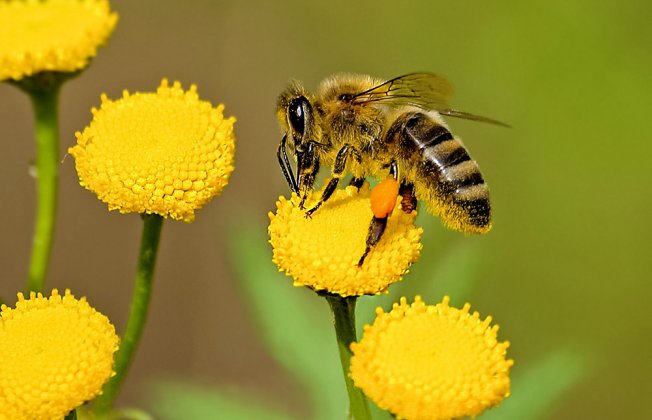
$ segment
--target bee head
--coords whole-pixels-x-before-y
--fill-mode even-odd
[[[279,97],[277,104],[277,115],[282,129],[287,136],[287,144],[290,149],[294,151],[301,151],[309,141],[314,141],[318,140],[318,125],[315,120],[316,117],[310,96],[298,82],[293,82]]]

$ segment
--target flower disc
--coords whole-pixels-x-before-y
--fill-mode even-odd
[[[117,15],[110,11],[108,0],[11,0],[0,2],[0,80],[12,79],[18,80],[36,73],[49,71],[72,72],[84,68],[95,54],[98,47],[105,43],[117,23]]]
[[[380,407],[403,419],[420,420],[447,419],[478,415],[486,409],[497,404],[509,395],[510,386],[509,371],[514,361],[505,359],[508,342],[498,343],[497,338],[498,326],[490,326],[491,316],[481,321],[478,313],[469,314],[470,305],[466,304],[462,310],[448,306],[448,296],[438,305],[427,305],[417,296],[411,306],[404,297],[388,314],[378,307],[375,323],[365,326],[362,340],[351,345],[353,355],[350,366],[350,372],[355,384]]]
[[[50,298],[32,293],[27,300],[19,292],[15,309],[2,305],[0,315],[0,419],[61,419],[70,411],[98,395],[103,385],[113,374],[113,354],[118,348],[119,340],[108,318],[92,308],[84,298],[77,300],[67,289],[63,297],[54,288]],[[11,417],[2,417],[10,412]]]
[[[407,271],[410,264],[417,260],[420,254],[422,229],[414,226],[415,212],[408,214],[396,209],[389,218],[386,229],[379,243],[374,246],[362,265],[358,267],[358,262],[365,249],[366,238],[372,216],[369,190],[365,187],[359,193],[354,186],[336,191],[326,203],[309,218],[305,217],[305,210],[298,208],[299,198],[295,195],[289,200],[281,196],[277,204],[277,213],[269,215],[271,221],[269,226],[270,242],[273,248],[273,260],[280,270],[293,277],[295,286],[307,286],[315,290],[347,296],[384,293],[391,284],[400,280]],[[317,192],[306,204],[307,209],[315,204],[321,193]]]
[[[76,134],[78,144],[68,150],[74,157],[81,185],[97,194],[99,199],[107,203],[110,210],[116,209],[122,212],[152,213],[188,222],[194,220],[194,211],[200,208],[221,192],[228,182],[234,163],[235,139],[233,133],[234,117],[223,118],[223,105],[213,108],[209,102],[200,100],[194,85],[184,92],[177,81],[171,86],[164,79],[156,93],[125,93],[121,99],[112,102],[103,94],[101,108],[92,110],[94,119],[84,131]]]

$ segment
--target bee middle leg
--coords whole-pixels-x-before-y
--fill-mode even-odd
[[[359,190],[363,185],[365,181],[365,178],[363,177],[353,177],[349,183],[350,186],[354,186],[355,187]]]
[[[348,185],[356,187],[358,191],[359,191],[364,184],[365,180],[365,177],[359,177],[353,176],[350,181]],[[355,149],[351,149],[351,153],[353,157],[358,163],[362,163],[362,158],[359,152]]]
[[[306,212],[306,217],[310,217],[316,210],[320,208],[322,204],[328,200],[338,186],[339,181],[343,175],[346,167],[346,161],[351,147],[348,145],[344,145],[339,151],[336,157],[332,174],[332,177],[326,186],[319,200],[314,207],[313,207]]]

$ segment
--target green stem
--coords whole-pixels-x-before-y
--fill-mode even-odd
[[[355,324],[355,308],[357,297],[345,297],[329,294],[325,296],[330,306],[334,319],[334,323],[341,363],[350,404],[349,411],[349,418],[356,420],[369,420],[371,417],[366,398],[360,389],[354,386],[353,382],[349,375],[350,360],[352,355],[350,344],[357,340]]]
[[[35,116],[36,146],[36,162],[37,204],[31,257],[27,285],[27,291],[42,292],[49,263],[54,231],[56,213],[59,155],[58,99],[61,83],[55,83],[47,89],[38,89],[28,90]]]
[[[120,347],[115,357],[115,368],[116,375],[103,387],[103,393],[95,400],[94,411],[100,418],[106,415],[111,409],[131,363],[135,351],[138,345],[145,323],[150,300],[153,276],[159,242],[164,219],[159,215],[141,215],[144,220],[137,274],[136,276],[129,317],[125,331],[121,340]]]

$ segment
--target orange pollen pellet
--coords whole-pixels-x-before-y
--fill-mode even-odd
[[[371,192],[370,198],[372,211],[375,217],[382,218],[389,216],[392,212],[395,206],[399,190],[398,182],[394,179],[390,177],[385,179],[374,188]]]

